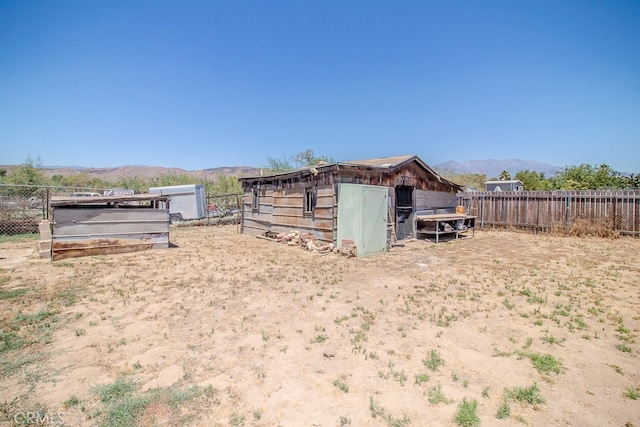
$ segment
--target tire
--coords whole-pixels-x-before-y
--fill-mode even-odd
[[[175,224],[182,221],[181,215],[179,214],[171,214],[169,220],[170,220],[170,224]]]

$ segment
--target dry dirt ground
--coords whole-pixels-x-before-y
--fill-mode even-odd
[[[54,262],[37,258],[36,241],[0,243],[0,425],[27,424],[69,425],[210,426],[438,426],[477,425],[502,426],[640,426],[640,254],[640,238],[609,239],[560,237],[503,231],[476,231],[475,237],[446,242],[411,241],[383,255],[364,259],[319,254],[237,233],[233,226],[171,228],[171,249],[117,255],[80,258]]]

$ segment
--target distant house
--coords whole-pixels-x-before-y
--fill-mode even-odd
[[[272,233],[282,233],[294,230],[312,234],[321,242],[339,245],[343,239],[355,240],[359,257],[385,251],[392,232],[400,240],[416,236],[415,215],[417,211],[434,210],[442,208],[455,210],[457,192],[461,190],[460,186],[441,177],[417,156],[408,155],[346,162],[321,163],[292,171],[270,175],[240,178],[244,192],[241,225],[242,233],[259,236],[267,236]]]
[[[496,192],[505,191],[523,191],[524,187],[523,188],[523,183],[519,180],[500,180],[496,181],[485,181],[485,191],[492,191]]]

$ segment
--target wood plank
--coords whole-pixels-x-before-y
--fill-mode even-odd
[[[76,257],[128,253],[151,249],[154,247],[154,242],[129,241],[125,239],[92,239],[90,240],[75,242],[54,242],[52,250],[52,260],[55,261]]]

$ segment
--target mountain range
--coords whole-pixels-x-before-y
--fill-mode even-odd
[[[540,173],[544,173],[546,177],[551,177],[557,172],[562,170],[562,167],[552,165],[535,161],[514,159],[499,160],[494,159],[474,160],[462,162],[450,161],[444,162],[431,166],[442,173],[449,172],[464,174],[485,174],[487,179],[498,178],[502,171],[508,171],[513,178],[517,172],[525,170],[534,171]]]
[[[81,173],[85,175],[110,181],[114,181],[123,177],[130,178],[137,177],[147,180],[163,175],[171,174],[176,175],[188,175],[198,178],[204,178],[214,182],[219,176],[234,176],[239,177],[260,175],[260,168],[247,166],[236,166],[220,167],[197,170],[186,170],[181,168],[137,165],[129,165],[127,166],[98,168],[92,167],[62,166],[44,166],[40,169],[48,176],[60,175],[67,176]],[[513,176],[521,170],[528,170],[545,173],[545,176],[550,177],[563,168],[557,166],[533,161],[513,159],[501,160],[490,159],[488,160],[474,160],[462,162],[448,161],[429,166],[442,173],[479,174],[485,174],[488,179],[499,177],[502,171],[507,171]],[[15,165],[0,166],[0,168],[11,170]]]

